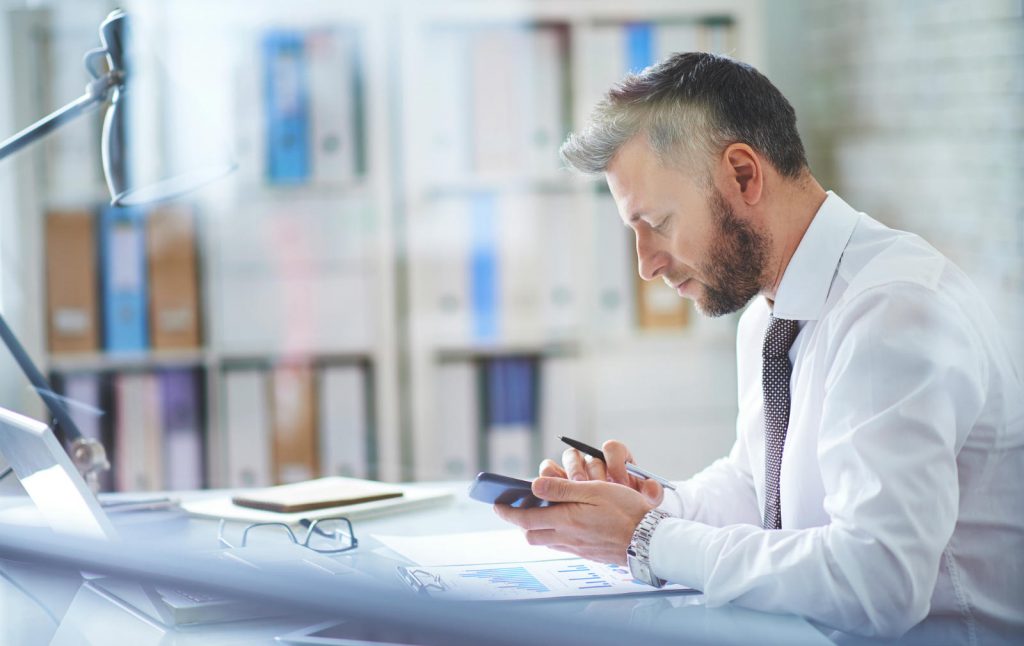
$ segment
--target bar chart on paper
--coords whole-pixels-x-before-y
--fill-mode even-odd
[[[417,568],[443,584],[443,596],[465,599],[484,600],[516,600],[618,594],[649,593],[656,590],[633,580],[627,569],[614,565],[602,564],[577,558],[524,563],[430,566]],[[670,586],[661,590],[687,590],[681,586]]]

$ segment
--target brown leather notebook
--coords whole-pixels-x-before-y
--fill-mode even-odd
[[[379,482],[337,477],[329,477],[313,480],[268,488],[233,497],[231,502],[240,506],[282,513],[293,513],[333,507],[339,507],[403,496],[402,490],[397,486]]]

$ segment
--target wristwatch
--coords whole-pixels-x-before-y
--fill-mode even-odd
[[[655,576],[651,569],[650,562],[650,542],[656,528],[661,521],[670,516],[667,512],[652,508],[642,519],[634,531],[631,542],[627,550],[627,560],[631,576],[640,582],[659,588],[665,585],[666,581]]]

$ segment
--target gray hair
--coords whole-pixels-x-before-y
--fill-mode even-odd
[[[722,56],[694,52],[676,54],[638,74],[628,76],[612,88],[596,106],[585,129],[570,135],[560,149],[560,156],[567,166],[588,174],[602,173],[623,143],[644,132],[652,149],[664,164],[680,166],[698,173],[699,179],[707,180],[707,164],[731,143],[746,143],[763,156],[784,176],[797,179],[807,166],[803,145],[797,132],[795,111],[779,90],[753,67]]]

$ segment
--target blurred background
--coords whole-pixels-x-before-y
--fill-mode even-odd
[[[734,317],[706,320],[665,286],[638,281],[632,243],[601,180],[575,177],[561,167],[556,148],[612,83],[677,51],[706,50],[749,61],[773,80],[794,104],[814,175],[852,205],[891,226],[918,232],[963,268],[986,294],[1019,365],[1024,364],[1024,14],[1021,0],[773,1],[556,0],[198,1],[0,0],[0,137],[6,137],[82,94],[88,78],[82,54],[99,45],[97,26],[118,5],[130,14],[128,152],[137,181],[197,165],[235,163],[236,172],[178,200],[142,207],[110,207],[101,162],[102,109],[65,126],[42,142],[0,162],[0,311],[66,401],[82,432],[103,441],[114,465],[103,486],[110,491],[264,485],[334,474],[398,480],[466,480],[482,469],[529,477],[542,457],[560,455],[559,434],[597,444],[612,437],[626,441],[641,465],[679,479],[693,474],[732,446],[736,405]],[[46,419],[41,402],[6,351],[0,350],[0,405]]]

